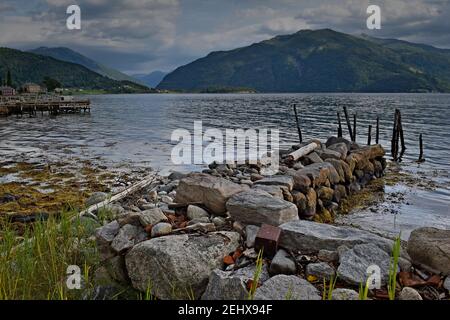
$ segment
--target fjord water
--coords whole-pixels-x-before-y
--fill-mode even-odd
[[[203,130],[210,128],[229,129],[270,128],[279,129],[282,146],[288,146],[298,141],[293,112],[291,105],[297,102],[304,139],[313,138],[324,139],[337,132],[337,111],[341,112],[344,136],[347,132],[341,107],[347,106],[350,114],[357,113],[357,143],[367,144],[368,124],[372,125],[372,143],[375,138],[376,116],[380,117],[380,142],[389,152],[395,108],[401,109],[407,150],[400,165],[400,170],[413,173],[418,180],[431,180],[434,184],[433,189],[407,186],[385,186],[386,207],[380,206],[375,210],[360,210],[349,217],[342,217],[340,223],[351,223],[367,229],[394,234],[403,229],[404,237],[412,228],[422,225],[433,225],[450,229],[450,180],[448,174],[450,167],[450,95],[440,94],[221,94],[151,95],[104,95],[88,96],[92,103],[92,114],[28,118],[0,118],[0,161],[34,160],[39,161],[78,161],[82,159],[94,160],[108,166],[151,167],[165,172],[169,169],[200,169],[192,166],[180,168],[172,164],[170,158],[171,151],[176,142],[171,140],[172,130],[183,128],[193,132],[193,121],[203,120]],[[424,137],[424,142],[426,162],[419,165],[415,161],[418,157],[418,137],[421,132]],[[389,203],[389,194],[402,194],[402,201]]]

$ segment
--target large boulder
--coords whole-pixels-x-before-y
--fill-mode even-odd
[[[194,173],[183,179],[179,183],[174,201],[178,203],[201,203],[212,213],[219,215],[223,214],[227,211],[225,205],[227,201],[231,196],[244,190],[242,186],[225,179],[206,174],[198,173]]]
[[[210,274],[214,269],[222,267],[224,257],[238,248],[241,235],[235,232],[214,232],[202,236],[188,235],[171,235],[142,242],[131,249],[127,254],[125,260],[128,273],[134,288],[143,292],[150,288],[152,294],[160,299],[176,299],[199,298],[206,288]]]
[[[286,222],[280,226],[281,230],[280,245],[285,248],[295,251],[299,251],[305,254],[318,252],[320,250],[327,250],[336,251],[338,247],[345,245],[350,248],[357,244],[368,243],[372,243],[378,246],[390,254],[392,249],[393,241],[365,231],[350,227],[342,226],[336,226],[303,220]]]
[[[297,171],[297,175],[306,175],[310,179],[312,186],[320,186],[326,184],[327,180],[332,184],[336,184],[339,183],[341,179],[338,173],[332,164],[328,162],[324,162],[322,163],[316,163],[309,165],[304,168]]]
[[[412,260],[413,264],[421,266],[435,273],[442,273],[446,275],[450,275],[450,230],[444,230],[428,227],[424,227],[412,231],[408,243],[407,251]]]
[[[260,287],[256,291],[255,300],[321,300],[319,292],[316,288],[307,281],[294,275],[276,275],[268,280]]]
[[[390,259],[390,255],[374,244],[357,244],[352,249],[344,250],[339,250],[339,261],[340,263],[337,271],[340,280],[353,285],[365,284],[369,276],[367,272],[369,266],[375,265],[380,268],[381,276],[381,284],[384,285],[387,283],[389,271]]]
[[[286,222],[299,219],[297,207],[292,203],[272,196],[266,192],[250,190],[233,195],[227,202],[226,207],[234,221],[241,221],[242,223],[260,225],[264,223],[277,226]]]

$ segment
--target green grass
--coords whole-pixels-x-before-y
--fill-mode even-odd
[[[338,276],[338,274],[334,275],[336,276],[331,277],[330,281],[328,285],[328,287],[325,277],[323,280],[324,287],[323,289],[322,300],[332,300],[332,294],[334,290]]]
[[[359,300],[367,300],[368,297],[369,287],[370,278],[369,277],[366,281],[365,286],[364,287],[362,283],[360,283],[359,292]]]
[[[388,291],[389,299],[391,300],[395,300],[396,292],[397,280],[398,262],[400,254],[401,246],[401,235],[399,235],[395,240],[393,246],[392,254],[390,260],[389,272],[388,287]]]
[[[75,213],[62,213],[59,219],[51,218],[47,221],[39,222],[26,226],[23,236],[19,237],[11,224],[4,222],[0,227],[0,300],[16,300],[49,299],[54,300],[81,299],[92,287],[91,272],[99,261],[95,245],[95,240],[91,238],[93,227],[86,224],[86,220],[75,218]],[[81,268],[82,290],[69,290],[66,284],[68,265],[77,265]]]
[[[263,263],[263,250],[261,249],[258,254],[256,262],[256,266],[251,286],[248,293],[248,300],[253,300],[256,292],[256,290],[258,287],[259,280],[262,273]]]

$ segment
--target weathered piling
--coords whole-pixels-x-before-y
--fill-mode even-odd
[[[423,145],[422,132],[419,136],[419,157],[418,162],[421,163],[419,162],[424,162],[425,160],[425,158],[423,156]]]
[[[299,138],[299,142],[302,143],[302,134],[299,120],[297,110],[297,105],[295,104],[292,106],[294,107],[294,111],[296,120],[297,129]]]
[[[369,125],[368,130],[368,140],[367,145],[371,145],[371,137],[372,125]]]
[[[357,117],[356,112],[353,116],[353,134],[352,141],[355,142],[356,142],[356,133]]]
[[[346,106],[343,107],[343,108],[346,121],[350,137],[351,140],[353,137],[353,133],[349,118]]]
[[[379,118],[377,115],[376,124],[376,144],[379,144]]]
[[[342,129],[340,114],[341,113],[337,112],[338,124],[338,137],[341,138],[343,134]]]

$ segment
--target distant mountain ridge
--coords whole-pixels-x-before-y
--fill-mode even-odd
[[[103,90],[107,92],[118,93],[151,92],[151,90],[145,86],[128,81],[117,81],[101,75],[81,65],[56,59],[45,55],[36,54],[8,48],[0,48],[0,76],[5,74],[9,70],[12,76],[13,84],[18,87],[27,82],[32,82],[42,84],[45,77],[49,77],[60,82],[63,87],[68,88],[74,88],[99,90]]]
[[[148,74],[137,74],[131,75],[135,78],[139,80],[146,85],[151,87],[154,88],[158,86],[159,84],[168,73],[166,72],[158,71],[154,71]]]
[[[213,52],[202,58],[178,68],[164,78],[157,88],[165,90],[174,90],[188,92],[200,92],[217,89],[229,90],[233,88],[247,88],[262,92],[450,92],[450,50],[435,48],[431,46],[416,44],[394,39],[381,39],[364,36],[354,36],[327,29],[320,30],[302,30],[294,34],[278,36],[271,39],[233,50]]]
[[[29,52],[46,56],[52,57],[56,59],[81,65],[99,74],[114,80],[121,81],[128,81],[135,82],[141,84],[145,84],[137,79],[132,77],[112,68],[110,68],[95,61],[71,49],[66,47],[40,47],[35,49],[29,50]]]

